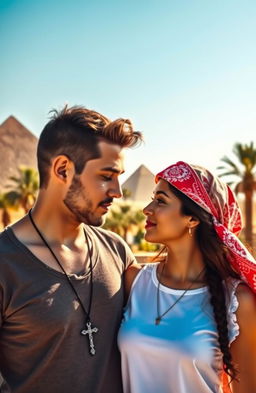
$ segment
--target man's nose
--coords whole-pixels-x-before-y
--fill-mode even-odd
[[[118,180],[117,180],[110,189],[109,188],[108,195],[112,198],[121,198],[123,196],[123,192],[122,191],[121,186]]]

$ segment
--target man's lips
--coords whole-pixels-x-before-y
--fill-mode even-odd
[[[108,209],[112,204],[113,200],[107,199],[109,200],[106,200],[100,203],[99,206],[100,207],[106,211],[108,210]]]
[[[148,229],[156,226],[156,224],[152,222],[147,220],[145,225],[145,229]]]
[[[100,208],[101,207],[104,209],[108,209],[111,205],[111,203],[107,204],[100,204]]]

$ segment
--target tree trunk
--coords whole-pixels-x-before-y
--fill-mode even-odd
[[[3,208],[2,215],[2,222],[4,227],[8,226],[10,224],[11,220],[10,215],[6,208]]]
[[[123,233],[124,233],[123,237],[125,241],[129,244],[128,241],[127,236],[128,238],[128,227],[123,227]]]

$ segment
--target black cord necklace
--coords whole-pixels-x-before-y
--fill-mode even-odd
[[[32,214],[32,209],[30,209],[28,213],[29,218],[34,228],[41,239],[45,245],[51,253],[57,263],[63,272],[66,278],[82,309],[86,317],[85,325],[86,323],[86,328],[82,329],[80,333],[85,336],[88,334],[89,344],[89,351],[91,355],[95,355],[96,353],[95,347],[93,339],[93,333],[99,332],[97,327],[92,327],[90,316],[93,294],[93,279],[92,256],[92,251],[89,245],[88,236],[85,230],[84,231],[85,238],[87,243],[90,263],[90,295],[89,299],[88,312],[85,308],[77,291],[72,283],[70,278],[63,267],[56,255],[51,248],[41,232],[35,223]]]

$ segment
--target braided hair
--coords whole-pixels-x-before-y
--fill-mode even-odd
[[[199,220],[199,224],[196,231],[196,238],[200,249],[202,253],[205,266],[205,275],[206,283],[209,289],[210,299],[217,328],[219,344],[223,359],[223,369],[231,378],[237,380],[238,372],[237,368],[233,363],[231,353],[229,347],[228,326],[227,317],[225,291],[225,286],[229,277],[237,279],[241,277],[232,268],[228,260],[228,251],[218,237],[213,227],[212,220],[212,216],[180,191],[168,183],[169,186],[174,195],[178,197],[182,204],[181,210],[181,214],[186,215],[190,215]]]

